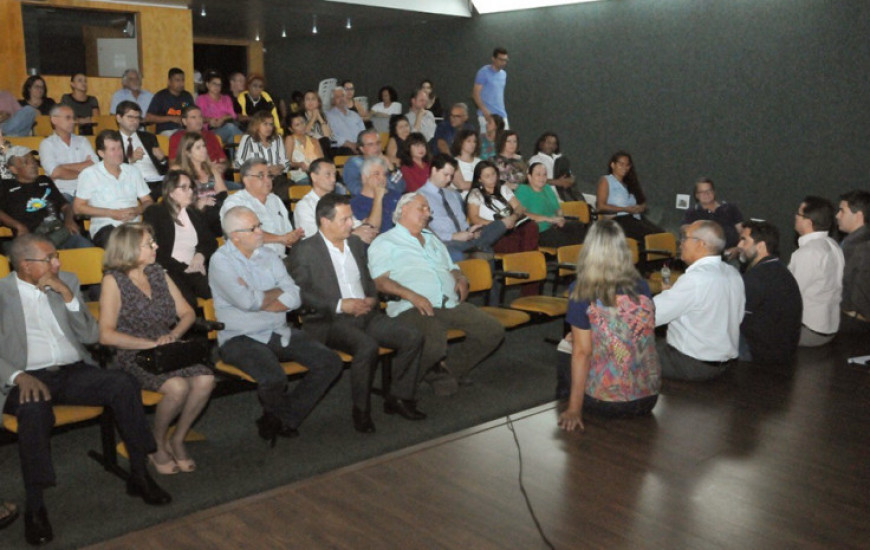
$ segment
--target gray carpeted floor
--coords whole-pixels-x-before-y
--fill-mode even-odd
[[[473,373],[475,385],[463,388],[456,396],[437,398],[425,384],[418,395],[420,408],[430,416],[426,421],[414,422],[382,414],[381,399],[373,396],[373,417],[378,432],[367,436],[352,430],[349,379],[347,371],[303,425],[299,439],[280,441],[274,450],[257,436],[254,420],[261,414],[253,391],[214,398],[195,429],[207,436],[208,441],[189,444],[189,450],[198,463],[197,473],[154,477],[175,499],[167,507],[151,507],[125,494],[123,482],[107,473],[85,455],[88,449],[99,447],[98,426],[72,429],[55,435],[52,440],[58,486],[46,492],[46,504],[56,537],[49,549],[73,548],[96,542],[272,488],[463,429],[554,399],[556,352],[553,345],[545,343],[543,338],[560,336],[562,320],[511,331],[502,347]],[[16,444],[0,446],[0,498],[23,504],[24,494]],[[23,535],[23,520],[0,533],[0,548],[27,548]]]

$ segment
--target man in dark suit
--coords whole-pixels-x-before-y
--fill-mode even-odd
[[[301,289],[303,304],[315,312],[304,317],[303,329],[327,345],[353,355],[351,366],[351,379],[353,402],[353,422],[356,430],[367,433],[376,431],[370,415],[370,398],[372,375],[378,361],[380,345],[396,350],[392,386],[384,404],[385,414],[398,414],[410,420],[422,420],[426,415],[416,409],[414,398],[423,339],[419,331],[380,312],[377,290],[368,270],[364,244],[356,237],[351,238],[353,216],[348,197],[328,193],[317,202],[316,215],[319,232],[292,247],[290,258],[291,274]]]
[[[98,341],[98,325],[83,302],[76,275],[61,272],[57,253],[51,241],[40,235],[26,234],[15,239],[11,247],[11,259],[15,272],[0,280],[0,376],[3,390],[0,394],[0,407],[5,413],[17,416],[20,460],[26,493],[25,536],[29,544],[43,544],[52,540],[53,535],[43,500],[44,488],[55,485],[55,475],[50,453],[50,433],[55,421],[52,404],[106,406],[112,409],[120,432],[130,454],[130,476],[127,482],[127,494],[142,497],[147,504],[158,505],[169,503],[172,498],[153,481],[146,469],[146,456],[157,448],[144,414],[139,386],[131,376],[121,371],[99,369],[83,345]]]
[[[137,167],[151,190],[151,195],[155,202],[161,194],[163,177],[168,170],[169,160],[165,152],[161,150],[156,136],[146,131],[139,129],[142,119],[141,107],[133,101],[123,101],[117,106],[116,118],[122,138],[122,148],[124,152],[124,161]]]

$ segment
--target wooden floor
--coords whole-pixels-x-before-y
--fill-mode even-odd
[[[544,532],[556,548],[758,548],[870,548],[870,395],[867,369],[849,366],[823,349],[803,354],[794,375],[754,370],[743,364],[721,380],[706,384],[667,383],[653,417],[629,420],[587,419],[586,433],[565,434],[556,429],[557,405],[549,404],[512,417],[522,451],[525,485]],[[93,549],[395,548],[545,548],[519,491],[517,447],[505,418],[446,437],[100,544]]]

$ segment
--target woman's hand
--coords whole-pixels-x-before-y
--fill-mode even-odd
[[[156,347],[177,341],[176,336],[171,333],[168,333],[164,335],[157,338],[155,342],[155,347]]]
[[[582,419],[582,412],[580,411],[564,410],[559,417],[558,424],[560,428],[566,431],[572,431],[579,428],[579,431],[586,431]]]
[[[198,272],[202,274],[202,275],[206,275],[205,260],[204,255],[198,252],[194,254],[194,255],[188,267],[185,271],[185,273],[191,273]]]

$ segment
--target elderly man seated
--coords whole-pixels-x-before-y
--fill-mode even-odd
[[[499,346],[504,337],[504,330],[498,320],[464,301],[468,293],[468,281],[451,259],[446,246],[427,227],[431,211],[426,197],[419,193],[405,194],[398,202],[394,215],[395,227],[375,239],[369,249],[369,269],[379,291],[400,298],[387,304],[387,314],[419,330],[424,336],[424,344],[420,365],[420,373],[428,372],[436,393],[446,394],[455,393],[457,379],[461,382],[468,382],[468,373]],[[466,338],[448,349],[446,334],[448,329],[460,329],[466,333]],[[446,364],[441,361],[446,357]]]

